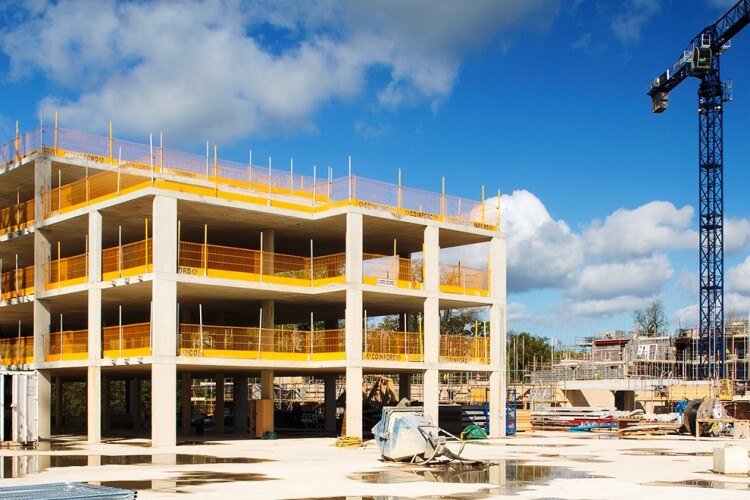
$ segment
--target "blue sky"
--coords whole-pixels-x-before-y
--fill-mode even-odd
[[[348,155],[353,156],[354,174],[394,182],[401,167],[405,185],[439,191],[443,175],[450,194],[479,200],[483,184],[489,196],[502,190],[503,228],[508,233],[509,327],[572,342],[575,337],[632,326],[631,312],[658,298],[665,303],[673,328],[697,324],[697,80],[688,80],[670,94],[670,109],[662,115],[651,115],[647,84],[677,60],[688,41],[735,3],[723,0],[477,0],[470,2],[425,0],[276,1],[7,1],[0,5],[0,135],[10,139],[17,119],[24,130],[37,126],[40,107],[49,118],[57,110],[63,127],[105,134],[110,120],[118,137],[147,142],[149,132],[164,132],[165,146],[202,152],[207,141],[218,145],[221,156],[243,162],[252,148],[254,163],[286,166],[293,157],[295,172],[312,173],[312,165],[333,167],[335,176],[345,175]],[[750,308],[750,199],[747,195],[750,124],[750,28],[733,39],[732,48],[722,56],[722,78],[733,80],[734,98],[725,115],[725,307],[747,315]]]

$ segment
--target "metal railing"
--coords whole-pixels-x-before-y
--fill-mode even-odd
[[[117,358],[133,356],[142,356],[151,354],[151,326],[150,322],[106,327],[102,328],[102,356],[105,358]]]
[[[23,364],[27,364],[33,362],[34,350],[34,340],[32,336],[23,336],[19,337],[0,339],[0,360],[2,365]]]
[[[44,265],[44,274],[46,281],[45,285],[48,290],[57,287],[69,286],[85,282],[88,276],[88,253],[54,260]]]
[[[33,225],[35,221],[35,203],[33,199],[25,201],[0,209],[0,236],[19,231],[23,231]]]
[[[454,334],[441,334],[440,339],[440,362],[469,363],[490,364],[490,338],[483,336],[456,335]]]
[[[293,202],[288,208],[299,207],[309,211],[324,210],[344,203],[413,217],[439,220],[491,230],[499,230],[499,213],[494,206],[495,220],[488,220],[485,201],[476,201],[355,176],[347,176],[330,180],[317,178],[250,164],[219,159],[216,150],[207,152],[205,156],[71,130],[55,127],[51,130],[34,129],[0,146],[0,173],[28,156],[41,152],[60,157],[92,161],[118,171],[105,172],[51,190],[45,194],[45,215],[58,213],[140,184],[144,187],[151,184],[155,177],[204,186],[213,186],[215,196],[228,189],[240,190],[254,196],[283,197]],[[150,177],[150,182],[144,183],[143,177]],[[124,168],[129,172],[120,172]]]
[[[34,281],[34,266],[27,267],[2,273],[0,280],[0,300],[9,300],[34,294],[35,290]]]
[[[77,359],[86,359],[88,352],[88,330],[71,331],[53,332],[47,335],[46,354],[46,361],[59,361]]]
[[[372,330],[368,329],[363,334],[363,345],[362,356],[364,360],[401,361],[406,361],[419,362],[424,360],[424,345],[423,334],[420,332],[409,332],[385,330]]]

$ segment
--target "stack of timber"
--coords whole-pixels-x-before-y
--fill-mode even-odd
[[[572,427],[587,425],[597,426],[598,423],[603,428],[608,427],[617,422],[613,415],[615,409],[594,407],[553,407],[545,410],[531,412],[531,418],[532,424],[534,429],[548,430],[567,430]]]
[[[682,425],[678,422],[647,422],[643,422],[635,425],[629,425],[618,429],[618,434],[623,437],[628,436],[659,435],[678,434]]]
[[[531,432],[533,431],[531,411],[527,409],[517,409],[516,418],[516,432]]]

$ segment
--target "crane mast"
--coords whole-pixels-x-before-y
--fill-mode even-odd
[[[698,354],[698,379],[725,378],[724,352],[723,267],[723,104],[731,100],[731,82],[722,82],[720,75],[720,55],[729,48],[731,39],[750,22],[750,0],[741,0],[718,20],[701,31],[690,43],[674,65],[650,83],[648,94],[652,99],[652,111],[659,114],[668,108],[668,93],[688,77],[694,77],[700,80],[698,91],[699,107],[699,215],[700,249],[700,314],[697,344]]]

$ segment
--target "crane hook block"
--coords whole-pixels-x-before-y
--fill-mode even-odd
[[[652,97],[652,113],[661,113],[667,110],[668,106],[668,93],[664,92],[656,92]]]

